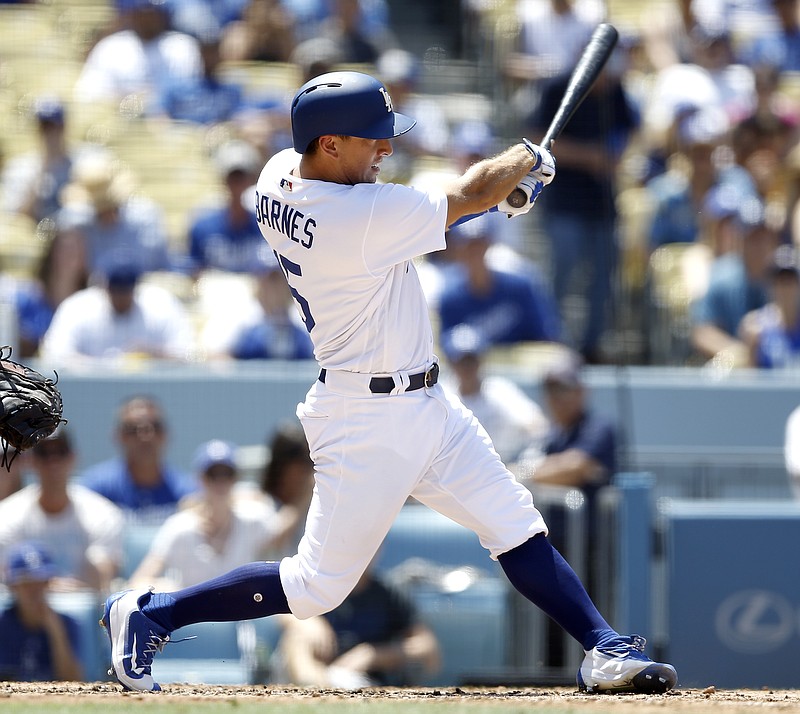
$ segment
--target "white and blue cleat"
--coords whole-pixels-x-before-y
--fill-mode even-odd
[[[111,646],[112,669],[108,673],[114,674],[124,688],[134,691],[160,691],[161,687],[153,680],[151,667],[155,654],[162,651],[164,646],[170,639],[170,633],[142,613],[141,606],[151,595],[150,589],[120,591],[110,596],[106,601],[100,623],[106,630]]]
[[[577,675],[577,682],[579,690],[597,693],[628,692],[646,694],[661,694],[673,688],[677,682],[677,673],[672,665],[652,661],[643,652],[646,640],[637,634],[630,637],[621,637],[605,646],[596,647],[587,652]]]

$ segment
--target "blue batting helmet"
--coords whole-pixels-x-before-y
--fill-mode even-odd
[[[394,111],[390,95],[382,83],[367,74],[351,71],[339,71],[324,74],[310,80],[303,85],[294,96],[291,111],[293,146],[297,152],[303,153],[313,140],[323,135],[336,134],[372,139],[394,138],[410,130],[417,123],[408,116]]]

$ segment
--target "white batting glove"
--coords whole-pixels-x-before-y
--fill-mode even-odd
[[[497,205],[497,211],[505,213],[510,218],[525,214],[532,208],[536,199],[543,189],[545,184],[540,180],[534,177],[534,173],[531,172],[517,184],[517,186],[511,194]]]
[[[555,160],[550,151],[538,145],[532,143],[527,138],[523,138],[524,145],[534,158],[536,162],[529,173],[535,179],[540,181],[545,185],[551,183],[555,176],[556,171]]]

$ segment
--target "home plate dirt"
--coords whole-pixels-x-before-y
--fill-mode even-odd
[[[703,689],[678,689],[664,695],[587,695],[570,688],[471,688],[463,687],[441,688],[378,688],[354,691],[312,688],[293,688],[277,686],[164,685],[163,691],[156,694],[129,693],[112,683],[68,683],[56,682],[32,683],[0,682],[0,710],[3,710],[2,699],[59,699],[62,703],[78,697],[83,703],[91,699],[118,699],[127,703],[137,700],[153,702],[153,697],[166,700],[185,699],[230,699],[232,705],[238,700],[267,699],[274,702],[282,701],[322,699],[324,703],[363,701],[412,701],[472,705],[523,706],[527,709],[571,710],[593,712],[619,712],[626,710],[636,714],[690,710],[699,714],[714,711],[730,713],[766,709],[800,711],[800,690],[717,690],[713,686]]]

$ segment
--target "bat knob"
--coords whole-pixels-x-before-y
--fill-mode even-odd
[[[506,199],[509,205],[514,208],[521,208],[527,203],[528,197],[524,191],[519,188],[515,188]]]

